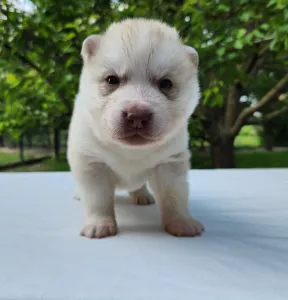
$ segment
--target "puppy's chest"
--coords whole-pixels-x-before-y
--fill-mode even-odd
[[[116,184],[117,188],[124,189],[129,191],[133,191],[140,188],[142,186],[147,182],[151,174],[152,170],[145,170],[147,171],[135,172],[136,173],[128,172],[126,174],[120,173],[122,174],[116,174],[117,176],[117,182]]]
[[[124,159],[119,161],[120,160],[114,161],[110,160],[107,164],[113,172],[116,178],[116,184],[118,188],[130,190],[134,190],[140,188],[148,180],[152,173],[155,166],[152,162],[147,162],[146,167],[143,161],[128,161]]]

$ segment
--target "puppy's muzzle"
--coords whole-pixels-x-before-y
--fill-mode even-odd
[[[136,131],[141,131],[146,129],[150,127],[153,118],[153,114],[152,111],[146,108],[139,106],[130,106],[132,107],[127,107],[122,113],[122,123],[125,129],[127,130],[132,129]]]

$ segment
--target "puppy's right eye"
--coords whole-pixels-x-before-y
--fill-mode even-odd
[[[120,81],[118,77],[116,76],[109,76],[106,78],[106,82],[111,85],[118,85]]]
[[[169,79],[163,78],[165,79],[162,79],[159,83],[159,88],[162,90],[167,90],[167,91],[171,89],[173,85],[172,81]]]

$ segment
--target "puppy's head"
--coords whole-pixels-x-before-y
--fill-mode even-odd
[[[84,62],[80,83],[79,93],[83,95],[89,109],[89,113],[93,121],[92,128],[102,139],[131,147],[152,145],[169,138],[183,126],[198,104],[199,94],[199,88],[197,76],[198,60],[198,53],[192,48],[182,44],[176,30],[163,23],[154,20],[136,19],[130,19],[117,23],[112,24],[103,35],[91,35],[83,43],[81,54]]]

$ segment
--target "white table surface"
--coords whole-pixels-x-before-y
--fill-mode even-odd
[[[123,195],[118,200],[116,210],[120,233],[115,237],[98,240],[91,240],[78,236],[82,225],[82,209],[79,202],[72,199],[74,184],[70,173],[0,173],[0,299],[25,299],[34,300],[43,299],[144,300],[205,300],[215,299],[228,300],[273,300],[288,299],[288,169],[278,170],[241,170],[191,171],[190,176],[191,187],[190,204],[194,216],[204,223],[206,231],[201,238],[178,238],[169,236],[161,231],[159,215],[155,205],[147,207],[139,207],[129,204]]]

